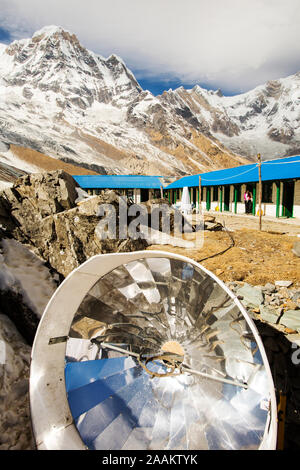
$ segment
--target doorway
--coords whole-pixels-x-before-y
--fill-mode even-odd
[[[197,189],[196,187],[192,187],[191,190],[191,203],[195,203],[193,204],[196,205],[197,197]]]
[[[148,189],[143,189],[142,187],[141,192],[141,202],[145,202],[149,200],[149,193]]]
[[[293,217],[293,212],[294,192],[294,182],[292,181],[287,181],[283,183],[283,188],[282,209],[282,216],[285,217],[289,217],[287,218]]]
[[[250,184],[252,183],[248,183],[246,186],[246,191],[250,191],[250,192],[252,196],[252,211],[251,209],[252,215],[254,215],[255,217],[256,209],[256,183]]]
[[[224,186],[224,211],[229,211],[230,199],[230,186]]]

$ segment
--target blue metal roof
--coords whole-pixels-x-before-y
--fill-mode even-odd
[[[167,186],[165,189],[173,189],[186,187],[199,187],[199,177],[201,174],[201,186],[212,186],[232,184],[240,184],[254,182],[258,182],[259,180],[257,163],[254,164],[244,165],[228,169],[219,170],[195,175],[183,177]],[[300,178],[300,156],[289,157],[263,162],[262,161],[261,170],[262,181],[279,180],[296,178]]]
[[[136,188],[145,189],[159,189],[163,184],[160,180],[158,176],[134,175],[73,175],[73,177],[80,187],[84,189],[132,189]]]

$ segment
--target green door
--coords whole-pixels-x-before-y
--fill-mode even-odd
[[[293,212],[294,192],[294,182],[292,181],[288,181],[283,183],[283,190],[282,211],[282,216],[285,217],[293,217]]]
[[[280,215],[280,181],[277,181],[276,184],[276,217],[278,218]]]
[[[253,199],[252,208],[252,213],[255,217],[256,213],[256,185],[255,182],[252,186],[252,195]]]
[[[206,210],[209,211],[211,206],[211,189],[210,187],[206,187]]]

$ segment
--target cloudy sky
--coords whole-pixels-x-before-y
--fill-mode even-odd
[[[76,34],[82,44],[91,50],[106,57],[113,53],[119,55],[133,72],[142,86],[151,90],[155,94],[160,93],[164,90],[182,85],[189,89],[196,84],[211,89],[221,88],[224,94],[235,94],[246,91],[271,79],[281,78],[300,71],[300,0],[81,0],[0,0],[0,42],[8,43],[15,39],[30,37],[32,33],[44,26],[54,24],[62,27]]]

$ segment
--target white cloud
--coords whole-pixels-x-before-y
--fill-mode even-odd
[[[130,68],[142,70],[144,75],[150,77],[159,75],[179,78],[186,83],[206,83],[213,87],[217,87],[238,92],[249,89],[267,80],[286,76],[299,70],[300,42],[300,0],[116,0],[0,0],[1,15],[0,26],[5,26],[17,37],[24,36],[25,32],[29,34],[47,24],[57,24],[75,33],[83,44],[94,51],[105,56],[115,53],[122,57]]]

